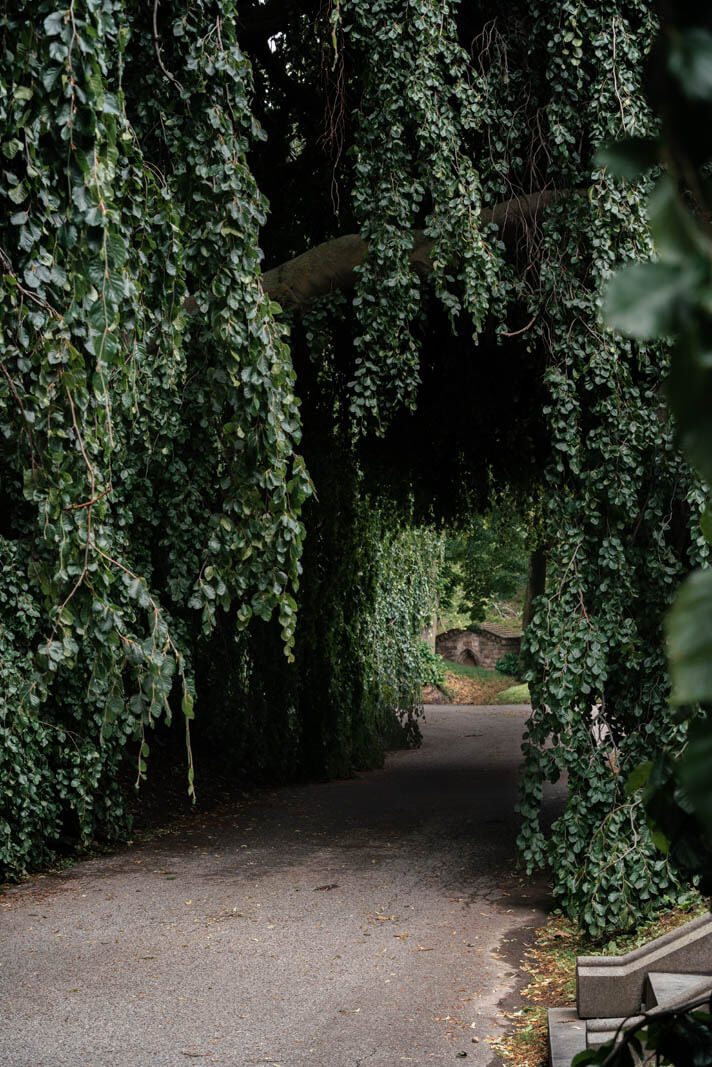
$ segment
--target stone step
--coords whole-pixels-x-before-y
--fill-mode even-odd
[[[549,1041],[549,1054],[551,1067],[571,1067],[571,1062],[574,1056],[586,1049],[586,1022],[580,1019],[574,1007],[548,1009]]]
[[[640,1020],[640,1017],[632,1017],[627,1019],[621,1018],[605,1018],[593,1020],[586,1020],[586,1044],[588,1048],[596,1047],[614,1039],[618,1033],[620,1027],[625,1021],[629,1025],[633,1025]]]
[[[705,975],[689,973],[651,972],[647,975],[645,1002],[648,1009],[658,1006],[665,1006],[670,1002],[685,997],[694,997],[704,994],[707,984],[712,996],[712,975]]]
[[[633,1026],[640,1017],[638,1013],[646,1009],[653,1017],[662,1012],[684,1006],[686,1002],[697,997],[712,996],[712,915],[708,913],[621,957],[577,957],[577,1007],[551,1009],[548,1014],[551,1067],[569,1067],[573,1056],[589,1047],[599,1045],[613,1039],[622,1021],[621,1014]]]
[[[712,958],[712,915],[705,914],[677,929],[623,956],[615,957],[577,957],[577,1005],[580,1018],[595,1019],[638,1013],[644,998],[647,973],[652,971],[668,973],[696,973],[702,977],[709,971]]]
[[[642,1021],[642,1016],[636,1015],[625,1017],[606,1017],[594,1019],[581,1019],[574,1006],[566,1008],[550,1009],[548,1013],[550,1057],[551,1067],[570,1067],[572,1057],[587,1048],[594,1048],[614,1039],[620,1027],[625,1022],[630,1027]],[[646,978],[646,1006],[653,1015],[691,999],[708,994],[712,997],[712,973],[707,975],[683,973],[651,972]]]

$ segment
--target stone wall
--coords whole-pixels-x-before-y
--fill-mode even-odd
[[[449,661],[459,663],[468,663],[474,665],[478,664],[480,651],[479,635],[473,631],[460,629],[451,629],[436,636],[436,652]]]
[[[518,631],[504,625],[487,623],[481,625],[477,631],[458,629],[452,629],[438,635],[436,639],[436,652],[446,660],[453,662],[480,666],[489,669],[493,669],[497,661],[507,653],[512,651],[519,655],[521,635]]]
[[[478,665],[492,670],[495,665],[506,653],[514,652],[518,657],[521,643],[521,634],[517,631],[504,625],[487,623],[480,626],[479,641],[479,654]]]

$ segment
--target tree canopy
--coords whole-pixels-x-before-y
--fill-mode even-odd
[[[375,760],[398,725],[411,735],[416,673],[397,669],[388,635],[397,627],[406,665],[442,545],[424,526],[461,519],[503,487],[536,514],[539,545],[548,557],[548,592],[535,603],[526,643],[534,710],[527,735],[521,849],[528,866],[550,865],[559,898],[594,932],[621,925],[678,887],[678,874],[652,844],[638,795],[625,794],[628,772],[657,745],[682,742],[684,728],[670,715],[660,619],[681,574],[708,555],[698,522],[703,494],[678,451],[661,395],[668,364],[667,345],[616,336],[600,321],[598,293],[617,263],[653,253],[645,216],[646,177],[625,185],[594,158],[597,146],[620,135],[646,135],[656,124],[640,87],[657,20],[649,0],[495,4],[426,0],[137,4],[131,0],[33,0],[31,20],[7,4],[2,11],[0,253],[3,274],[0,457],[2,596],[3,865],[12,873],[43,857],[70,811],[85,838],[127,826],[115,775],[131,739],[144,776],[151,728],[177,711],[228,741],[237,766],[256,764],[269,773],[338,773]],[[538,821],[543,785],[568,773],[570,805],[548,835]],[[399,559],[418,577],[395,598]]]

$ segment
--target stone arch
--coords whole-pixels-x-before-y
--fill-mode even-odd
[[[436,636],[436,651],[446,660],[453,662],[466,664],[479,665],[480,658],[479,635],[473,631],[454,628]]]

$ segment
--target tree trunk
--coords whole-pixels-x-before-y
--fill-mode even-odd
[[[545,551],[540,547],[536,547],[530,554],[529,561],[528,578],[525,595],[522,617],[522,633],[524,634],[532,619],[534,598],[545,593],[547,561]],[[521,653],[520,655],[520,670],[521,668]]]

